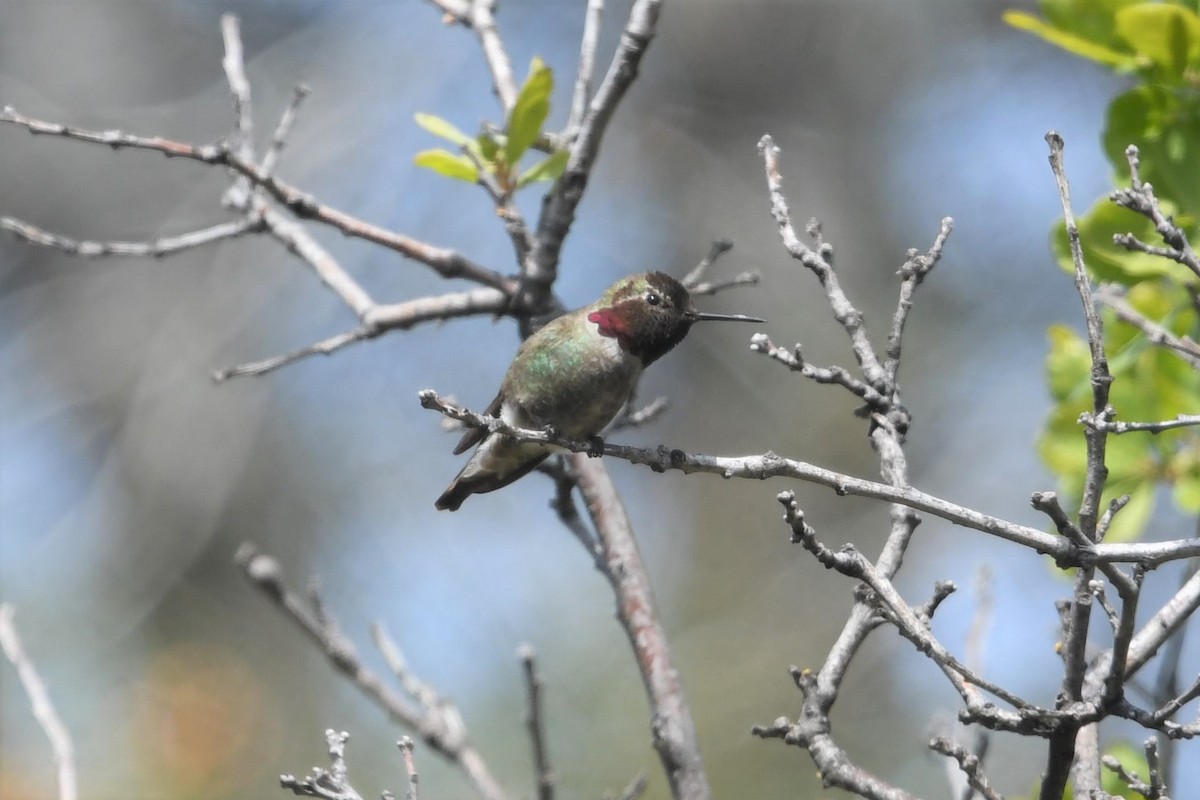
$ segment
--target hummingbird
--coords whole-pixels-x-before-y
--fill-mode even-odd
[[[698,312],[685,286],[662,271],[626,276],[610,286],[596,303],[555,318],[523,342],[518,350],[496,396],[484,412],[518,428],[549,429],[568,439],[594,439],[625,405],[642,371],[681,342],[697,320],[766,322],[758,317]],[[434,504],[438,510],[457,510],[469,495],[494,491],[524,476],[559,448],[543,443],[518,441],[474,427],[463,436],[453,451],[457,455],[478,444],[474,454]]]

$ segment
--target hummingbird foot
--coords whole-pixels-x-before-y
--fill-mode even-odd
[[[598,458],[602,456],[604,451],[604,440],[598,435],[588,436],[589,447],[586,452],[589,458]]]

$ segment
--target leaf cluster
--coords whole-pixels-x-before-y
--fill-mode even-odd
[[[1017,11],[1006,12],[1004,20],[1069,52],[1131,77],[1135,84],[1109,104],[1102,141],[1117,182],[1129,182],[1131,174],[1126,148],[1133,143],[1140,149],[1140,179],[1152,185],[1164,212],[1193,240],[1200,231],[1194,218],[1182,212],[1200,210],[1200,18],[1195,1],[1079,0],[1042,0],[1040,17]],[[1179,336],[1200,339],[1197,276],[1176,261],[1122,245],[1114,238],[1125,234],[1152,245],[1160,241],[1152,220],[1103,198],[1077,221],[1085,260],[1092,280],[1125,286],[1127,302],[1150,321]],[[1127,493],[1131,499],[1108,532],[1111,540],[1137,539],[1151,517],[1160,485],[1170,487],[1175,506],[1190,514],[1200,513],[1200,436],[1193,427],[1154,433],[1136,432],[1108,438],[1109,477],[1104,503]],[[1105,346],[1114,380],[1109,397],[1121,420],[1156,421],[1200,412],[1200,373],[1172,353],[1152,345],[1141,331],[1104,309]],[[1086,445],[1079,433],[1079,414],[1091,409],[1089,354],[1084,337],[1066,326],[1052,326],[1047,364],[1049,387],[1055,404],[1038,444],[1041,457],[1061,481],[1065,495],[1079,497],[1086,469]],[[1052,233],[1052,251],[1064,270],[1075,272],[1064,223],[1060,221]]]
[[[456,151],[440,148],[424,150],[414,157],[414,163],[448,177],[472,183],[481,182],[480,170],[486,170],[494,182],[506,195],[536,182],[556,180],[565,169],[570,153],[564,149],[551,151],[548,156],[522,171],[518,168],[521,160],[544,136],[544,127],[550,111],[550,99],[554,86],[553,71],[539,58],[534,57],[528,75],[509,114],[504,130],[498,131],[485,127],[477,136],[469,136],[445,119],[431,114],[416,113],[416,123],[429,132],[453,144]]]

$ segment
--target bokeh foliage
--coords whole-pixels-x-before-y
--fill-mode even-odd
[[[1117,183],[1130,181],[1128,147],[1136,144],[1140,155],[1139,177],[1152,186],[1164,209],[1193,241],[1198,231],[1193,213],[1200,208],[1200,19],[1195,2],[1132,2],[1128,0],[1043,0],[1041,18],[1014,10],[1005,15],[1006,21],[1072,53],[1130,77],[1134,84],[1109,105],[1102,141]],[[1200,338],[1200,281],[1189,269],[1167,258],[1128,249],[1113,241],[1115,236],[1127,233],[1148,244],[1161,244],[1153,221],[1102,198],[1079,219],[1080,238],[1091,279],[1124,286],[1128,303],[1149,320],[1182,337]],[[1200,436],[1193,427],[1156,433],[1131,433],[1108,438],[1109,479],[1103,503],[1127,494],[1131,499],[1107,533],[1112,542],[1136,538],[1147,528],[1161,486],[1169,487],[1174,504],[1185,513],[1200,513]],[[1200,373],[1173,353],[1152,345],[1141,331],[1104,310],[1105,346],[1114,380],[1110,398],[1120,420],[1157,421],[1200,412]],[[1055,404],[1039,441],[1040,455],[1061,481],[1065,494],[1079,498],[1086,469],[1086,450],[1077,419],[1091,407],[1088,347],[1080,332],[1065,326],[1053,326],[1049,333],[1051,349],[1047,361],[1049,387]],[[1058,222],[1052,236],[1052,251],[1063,269],[1074,271],[1064,223]]]

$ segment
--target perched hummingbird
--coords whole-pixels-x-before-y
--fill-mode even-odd
[[[685,286],[661,271],[627,276],[613,284],[596,303],[552,320],[521,344],[496,397],[485,411],[515,427],[536,429],[550,427],[563,437],[579,440],[594,437],[616,416],[628,399],[642,370],[680,343],[697,320],[766,321],[755,317],[697,312]],[[474,427],[464,435],[453,452],[459,454],[479,443],[479,447],[434,505],[441,510],[457,510],[468,495],[496,490],[527,474],[557,449],[542,443],[524,443]]]

